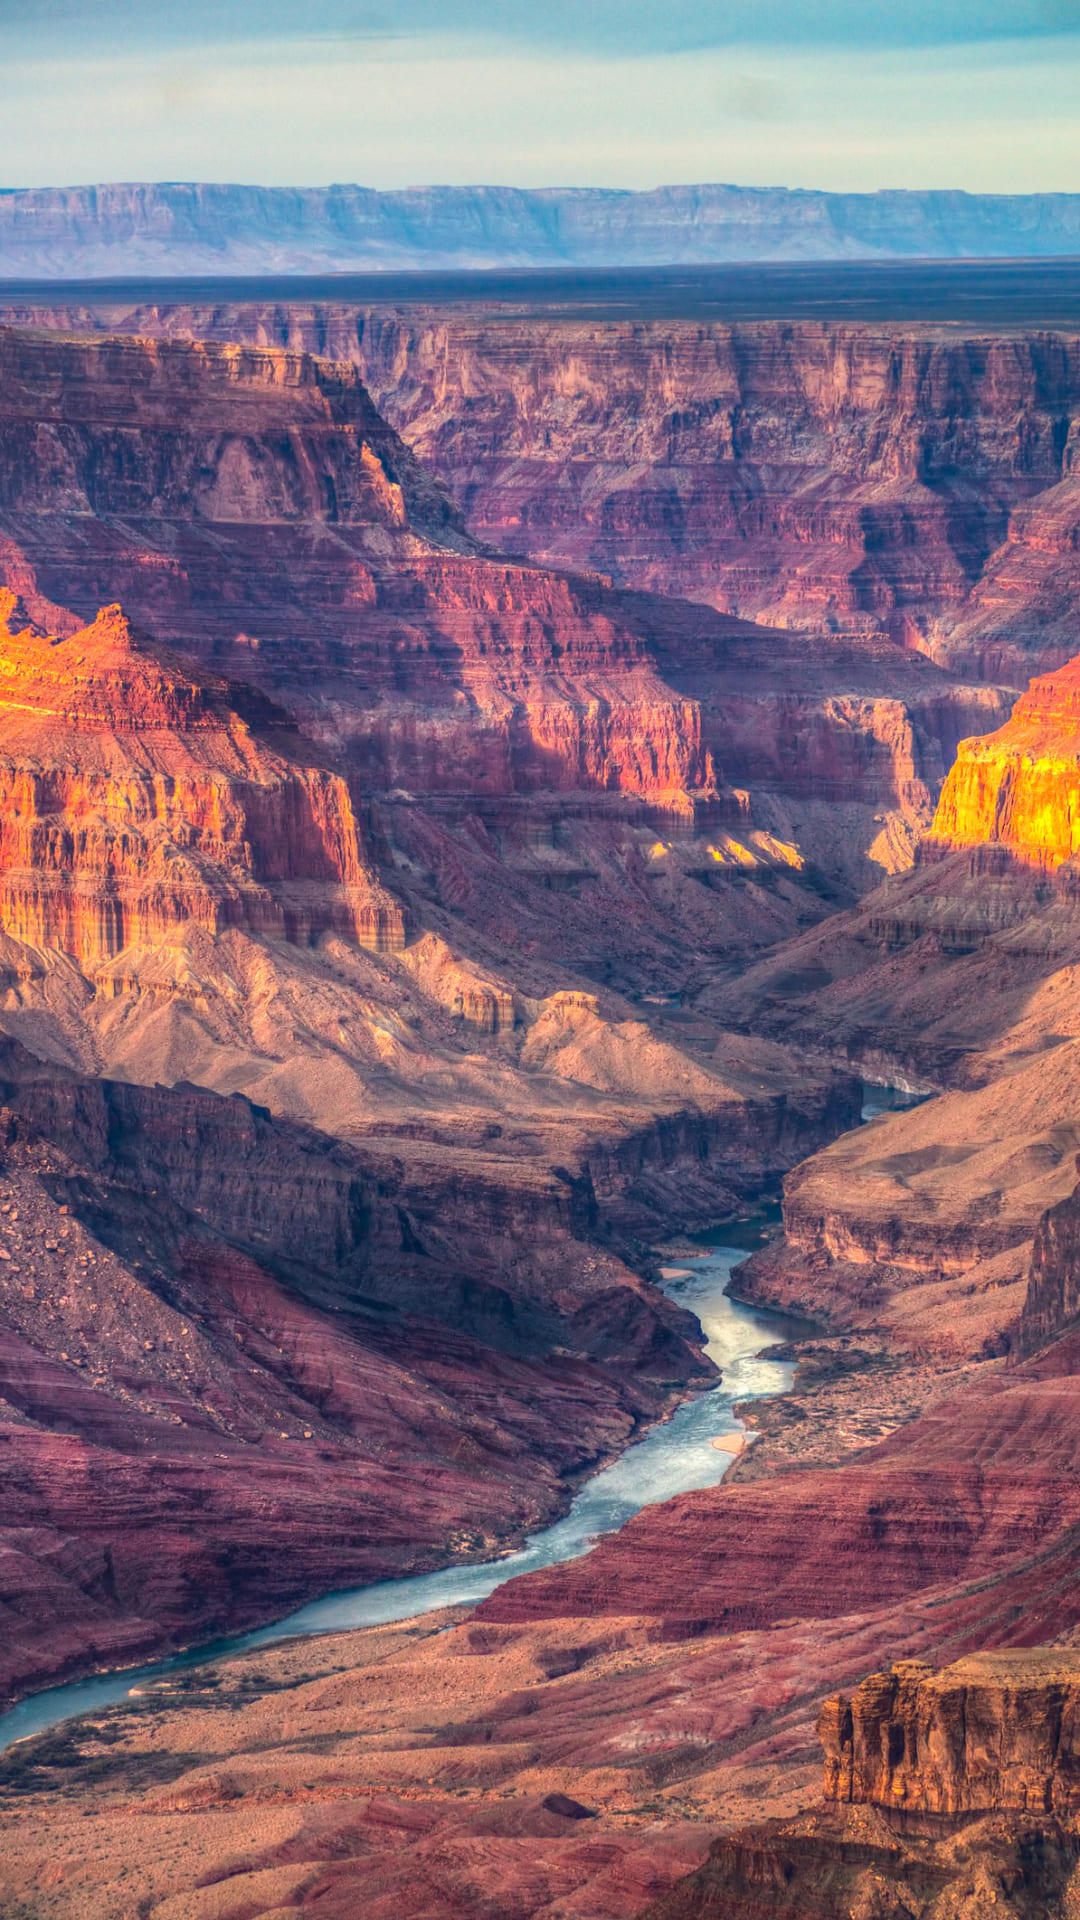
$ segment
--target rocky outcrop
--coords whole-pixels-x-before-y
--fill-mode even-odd
[[[925,851],[930,858],[941,848],[995,844],[1006,847],[1014,857],[1054,870],[1073,860],[1080,849],[1080,661],[1074,660],[1055,673],[1035,679],[1015,707],[1009,721],[995,733],[964,741],[943,789]]]
[[[1017,1348],[1025,1354],[1035,1353],[1073,1328],[1080,1313],[1080,1188],[1076,1188],[1042,1218],[1035,1236],[1028,1284],[1018,1331]]]
[[[832,1698],[823,1707],[819,1729],[824,1751],[824,1793],[827,1801],[876,1806],[895,1812],[947,1816],[1006,1811],[1066,1814],[1080,1810],[1080,1655],[1068,1647],[973,1655],[938,1672],[923,1663],[909,1662],[868,1678],[851,1695]]]
[[[406,931],[402,909],[370,870],[346,779],[325,766],[296,764],[256,741],[218,684],[199,681],[176,659],[136,642],[120,607],[103,608],[91,625],[64,638],[38,632],[20,618],[15,595],[6,589],[0,602],[0,927],[22,943],[66,951],[89,971],[129,947],[147,947],[187,925],[214,934],[231,925],[308,944],[333,929],[383,952],[402,947]]]
[[[754,1920],[766,1914],[789,1920],[846,1920],[851,1913],[872,1913],[876,1920],[974,1920],[990,1912],[1028,1920],[1072,1913],[1080,1879],[1077,1712],[1080,1695],[1080,1662],[1072,1649],[1051,1647],[973,1656],[936,1672],[925,1663],[905,1662],[868,1678],[852,1693],[826,1702],[819,1727],[825,1754],[825,1810],[741,1831],[716,1841],[707,1865],[645,1912],[641,1920]]]

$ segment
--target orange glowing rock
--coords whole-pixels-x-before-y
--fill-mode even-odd
[[[269,745],[231,708],[224,683],[198,677],[165,651],[138,641],[118,605],[104,608],[91,625],[63,639],[24,623],[14,592],[0,590],[0,927],[28,945],[59,948],[89,968],[131,946],[153,944],[189,922],[214,932],[231,925],[304,942],[331,928],[384,950],[404,941],[402,911],[368,871],[347,780],[324,766],[296,761]]]
[[[995,841],[1008,847],[1016,856],[1054,869],[1073,859],[1080,850],[1080,656],[1055,672],[1035,679],[1017,704],[1010,719],[998,731],[962,742],[938,804],[929,844],[977,845]]]

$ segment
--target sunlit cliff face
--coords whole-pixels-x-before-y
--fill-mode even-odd
[[[3,591],[0,608],[0,927],[31,947],[55,947],[91,968],[129,946],[148,945],[189,924],[214,934],[229,925],[301,939],[333,928],[369,945],[401,946],[402,912],[366,870],[347,782],[319,766],[297,766],[258,743],[213,681],[201,682],[167,654],[138,645],[119,606],[104,608],[90,626],[62,639],[23,624],[14,594]]]
[[[961,845],[1001,842],[1020,858],[1056,869],[1080,852],[1080,662],[1078,658],[1052,674],[1034,680],[1005,725],[995,732],[962,742],[936,809],[931,841]]]

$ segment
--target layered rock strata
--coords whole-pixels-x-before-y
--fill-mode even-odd
[[[144,947],[187,925],[215,935],[230,925],[310,943],[333,929],[384,951],[405,944],[402,910],[370,870],[346,780],[326,767],[293,764],[257,741],[227,702],[225,687],[197,680],[179,661],[137,644],[119,605],[102,609],[90,626],[62,639],[22,623],[12,591],[0,595],[0,926],[28,946],[58,948],[91,969],[129,947]]]
[[[984,678],[1022,685],[1038,664],[1057,665],[1074,651],[1071,606],[1075,576],[1077,355],[1076,335],[1055,329],[987,333],[961,327],[763,321],[732,325],[653,321],[600,322],[403,308],[264,304],[246,306],[8,309],[21,321],[298,347],[358,365],[380,407],[429,468],[443,477],[475,533],[502,550],[559,565],[597,569],[626,585],[686,596],[756,620],[819,632],[882,633]]]
[[[1080,1807],[1080,1654],[1067,1647],[973,1655],[937,1673],[924,1663],[908,1662],[867,1678],[851,1696],[828,1700],[821,1714],[825,1799],[844,1804],[869,1805],[900,1813],[925,1813],[949,1817],[991,1812],[1075,1813]]]
[[[967,680],[916,669],[879,635],[952,659],[924,625],[933,606],[950,631],[1016,501],[1061,475],[1060,412],[1072,406],[1069,342],[1021,345],[816,327],[703,328],[493,324],[490,337],[450,318],[340,307],[38,311],[41,324],[111,325],[174,338],[242,338],[295,355],[299,348],[353,363],[423,460],[446,479],[475,533],[522,556],[591,570],[625,585],[678,593],[818,636],[817,648],[773,636],[740,653],[721,702],[717,674],[728,650],[721,624],[665,617],[656,602],[637,611],[604,589],[599,610],[662,646],[664,677],[701,701],[706,748],[730,785],[774,792],[786,808],[815,863],[859,885],[909,860],[912,831],[925,826],[957,741],[1005,715],[1006,695],[977,693],[969,681],[1026,678],[1033,621],[1028,601],[1001,619],[1013,637],[995,653],[957,650]],[[434,661],[492,650],[475,615],[477,586],[444,560],[439,581],[407,605],[441,630]],[[622,789],[701,782],[704,768],[656,756],[653,773],[611,735],[598,752],[628,761]],[[535,765],[520,765],[525,727],[514,741],[484,739],[487,781],[537,785]],[[636,737],[686,728],[653,683],[626,722]],[[321,575],[297,549],[289,571],[303,582],[308,630],[342,618],[326,607]],[[99,599],[118,592],[142,619],[142,590],[117,554],[94,577]],[[496,587],[504,631],[522,599],[555,590],[514,569]],[[260,639],[263,672],[279,615],[260,594],[244,631]],[[565,637],[583,616],[580,584],[545,613]],[[96,589],[69,570],[46,590],[77,605]],[[539,738],[545,755],[565,753],[566,719],[547,718]],[[413,789],[434,771],[413,761],[395,777]],[[592,785],[598,751],[583,738],[576,751]],[[868,811],[841,824],[824,816],[837,801]],[[436,690],[431,647],[413,639],[426,661],[426,699]],[[529,694],[529,709],[559,704],[552,688]],[[480,737],[456,750],[478,765]],[[396,734],[375,764],[406,750]],[[979,487],[955,477],[959,464],[978,473]],[[837,858],[843,840],[856,841],[856,860]],[[369,644],[378,626],[374,604],[366,609]],[[204,605],[204,646],[217,611]],[[402,673],[400,631],[390,647]],[[447,595],[457,612],[449,635]]]

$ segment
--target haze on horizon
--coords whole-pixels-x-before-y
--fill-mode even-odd
[[[182,7],[156,0],[0,0],[0,42],[6,81],[0,148],[0,186],[13,187],[123,180],[225,180],[287,186],[353,181],[384,188],[422,183],[648,187],[675,182],[716,181],[857,191],[938,187],[995,192],[1080,191],[1080,0],[910,0],[903,9],[879,0],[681,0],[503,1],[325,0],[316,17],[297,0],[190,0]]]

